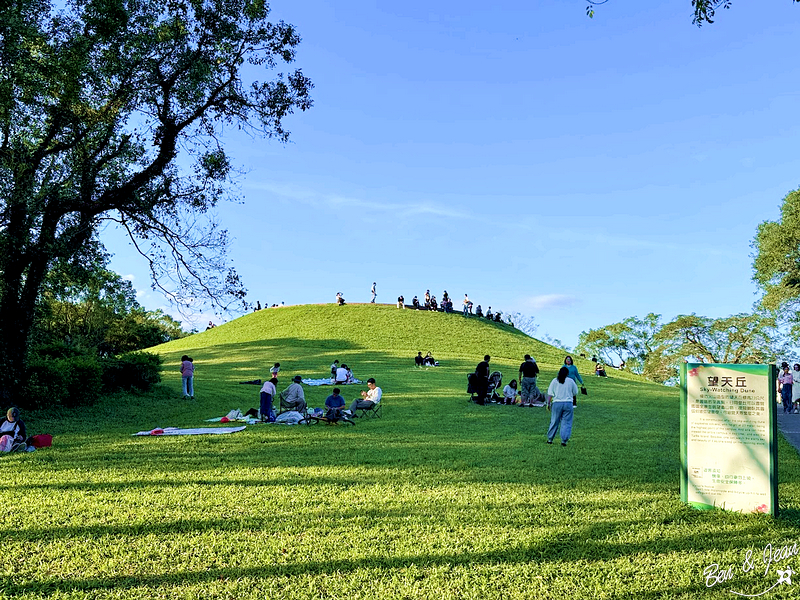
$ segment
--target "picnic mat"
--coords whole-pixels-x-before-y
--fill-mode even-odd
[[[238,427],[214,427],[186,429],[173,427],[163,428],[158,428],[148,431],[141,431],[131,435],[140,436],[165,436],[188,435],[219,434],[225,434],[237,432],[244,430],[247,427],[243,425]]]
[[[323,378],[321,379],[302,379],[302,383],[303,383],[309,386],[339,385],[346,385],[361,384],[362,381],[355,379],[349,383],[343,384],[341,383],[337,384],[330,378]]]

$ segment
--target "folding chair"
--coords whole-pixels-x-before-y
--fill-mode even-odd
[[[377,403],[368,408],[356,408],[356,416],[360,418],[381,418],[382,414],[383,398]]]

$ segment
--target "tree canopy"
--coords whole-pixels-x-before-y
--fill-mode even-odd
[[[259,79],[282,63],[292,63],[300,39],[292,24],[268,22],[269,6],[264,0],[73,0],[62,7],[45,0],[16,0],[0,4],[0,364],[7,376],[0,383],[0,397],[7,396],[22,375],[26,350],[44,278],[56,262],[80,261],[98,245],[97,232],[102,221],[115,221],[129,233],[138,251],[149,260],[154,283],[178,302],[205,295],[222,306],[244,299],[245,289],[224,258],[227,236],[208,215],[217,202],[229,197],[232,166],[222,144],[223,129],[232,126],[283,142],[289,137],[282,120],[296,109],[310,108],[312,83],[298,70]]]
[[[753,266],[754,273],[753,278],[764,291],[762,303],[768,310],[781,310],[789,322],[793,325],[795,335],[800,334],[800,318],[797,313],[800,306],[800,190],[795,190],[786,195],[780,207],[780,219],[776,221],[765,221],[759,225],[753,244],[755,251]]]
[[[787,345],[774,312],[757,311],[717,319],[696,315],[680,315],[663,324],[660,316],[652,313],[641,319],[634,317],[600,328],[580,333],[578,351],[593,353],[612,366],[616,360],[625,362],[627,368],[659,383],[674,383],[677,379],[680,365],[686,358],[712,363],[767,363],[787,352]]]
[[[693,18],[692,22],[699,27],[706,23],[713,24],[717,9],[730,9],[732,5],[732,0],[692,0],[691,5],[693,9]],[[594,16],[594,7],[606,3],[610,0],[588,0],[588,4],[586,8],[587,15],[591,18]],[[791,0],[795,3],[800,2],[800,0]]]

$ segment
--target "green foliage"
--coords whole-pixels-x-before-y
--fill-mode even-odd
[[[69,408],[94,405],[103,393],[107,394],[122,390],[149,390],[160,381],[161,360],[160,356],[143,352],[135,352],[116,357],[112,356],[100,359],[93,355],[76,352],[75,347],[52,345],[39,348],[29,362],[24,396],[16,403],[29,409],[46,409]]]
[[[93,405],[99,398],[102,386],[102,368],[96,357],[85,355],[75,355],[54,359],[44,356],[36,356],[30,360],[26,381],[25,399],[20,404],[27,408],[51,409],[57,407],[69,408],[86,405]]]
[[[136,389],[144,391],[149,390],[161,381],[161,368],[162,360],[159,355],[145,352],[131,352],[118,357],[108,357],[101,359],[103,366],[102,382],[104,391],[108,393],[120,390],[127,390]]]
[[[800,318],[797,313],[800,306],[800,189],[791,192],[784,197],[780,209],[781,218],[777,221],[765,221],[759,225],[753,244],[755,251],[753,266],[754,273],[753,278],[765,292],[761,304],[768,310],[781,311],[792,325],[795,338],[800,334]]]
[[[633,316],[621,322],[580,333],[578,351],[595,354],[606,362],[615,357],[626,362],[626,368],[659,383],[676,383],[680,365],[687,356],[707,362],[724,363],[764,363],[773,361],[788,350],[786,340],[779,328],[776,314],[759,311],[751,314],[741,314],[716,319],[695,315],[680,315],[666,324],[662,324],[660,315],[650,313],[643,320]]]
[[[225,129],[238,127],[255,134],[285,142],[290,134],[282,121],[295,110],[309,109],[312,84],[300,70],[270,74],[279,64],[292,62],[300,37],[291,24],[268,22],[269,5],[262,0],[178,1],[77,0],[65,3],[40,0],[18,0],[0,3],[0,369],[7,375],[0,383],[0,397],[16,396],[45,277],[57,265],[87,264],[103,250],[96,238],[102,222],[115,221],[130,235],[135,249],[148,259],[155,284],[178,303],[202,296],[222,307],[243,302],[246,291],[224,258],[228,240],[209,212],[219,202],[229,198],[231,168],[220,138]],[[90,321],[94,311],[82,316]]]
[[[521,363],[521,350],[531,351],[543,367],[542,385],[553,378],[564,354],[503,326],[465,317],[363,306],[266,309],[158,349],[170,367],[155,392],[103,398],[96,407],[23,415],[31,432],[54,433],[54,447],[27,455],[7,455],[0,476],[0,504],[13,522],[5,540],[3,593],[10,598],[133,599],[216,599],[420,598],[509,600],[564,598],[587,600],[619,598],[684,600],[730,598],[730,589],[758,593],[771,584],[759,569],[710,590],[701,573],[709,563],[740,565],[747,550],[759,556],[766,544],[795,543],[800,512],[800,458],[783,440],[779,448],[781,518],[690,509],[679,501],[679,437],[678,391],[611,370],[608,378],[586,378],[590,396],[580,398],[569,448],[545,445],[546,410],[468,404],[464,376],[488,350],[508,380]],[[293,373],[322,376],[333,357],[346,358],[360,378],[374,375],[384,389],[384,417],[348,427],[256,425],[233,435],[174,438],[135,438],[129,434],[159,426],[206,426],[205,419],[258,404],[258,388],[237,383],[265,373],[273,361],[282,362],[282,385]],[[196,401],[181,401],[178,359],[184,352],[196,358]],[[414,369],[412,349],[432,349],[442,367]],[[312,406],[321,406],[330,388],[305,388]],[[346,399],[356,397],[361,386],[347,386]],[[792,597],[789,586],[774,597]],[[578,361],[584,375],[591,363]]]
[[[775,315],[761,312],[750,314],[737,314],[725,318],[713,319],[696,315],[680,315],[661,329],[656,336],[656,340],[661,346],[662,353],[667,357],[679,362],[684,356],[692,356],[711,363],[770,363],[787,350],[779,331]]]

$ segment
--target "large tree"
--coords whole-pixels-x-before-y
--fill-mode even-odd
[[[224,128],[241,128],[283,141],[289,137],[282,120],[295,109],[310,108],[311,82],[297,69],[285,75],[268,73],[280,63],[292,63],[300,38],[291,24],[268,22],[269,7],[264,0],[73,0],[53,5],[47,0],[10,0],[0,3],[0,370],[0,398],[15,394],[24,372],[24,360],[42,283],[49,269],[58,261],[79,260],[95,241],[100,223],[113,219],[129,232],[138,250],[149,259],[156,283],[178,300],[204,294],[224,303],[243,299],[244,290],[218,251],[225,249],[226,235],[210,220],[201,226],[203,215],[227,194],[231,166],[219,139]]]
[[[645,318],[631,317],[627,318],[620,322],[581,333],[576,351],[592,354],[596,356],[605,363],[612,365],[625,362],[627,368],[636,373],[645,374],[656,345],[654,339],[655,335],[661,328],[661,315],[650,313]]]
[[[800,335],[800,190],[794,190],[783,199],[780,209],[780,219],[776,221],[766,221],[759,225],[753,244],[755,252],[753,265],[754,273],[753,279],[764,289],[762,303],[768,310],[779,310],[793,327],[795,338]]]

